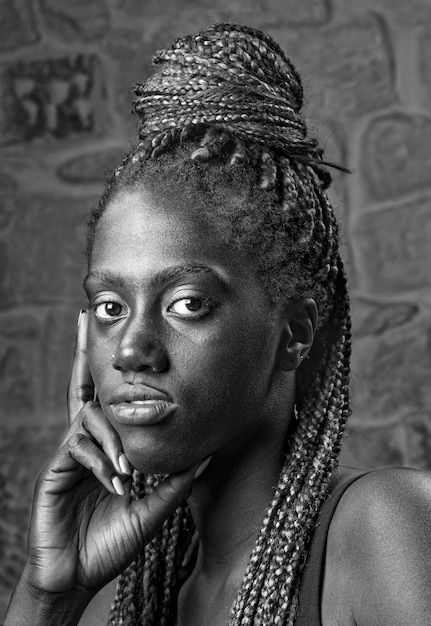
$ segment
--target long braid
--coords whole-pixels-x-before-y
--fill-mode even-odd
[[[108,621],[108,626],[124,625],[137,623],[136,619],[138,612],[138,605],[142,598],[142,573],[145,561],[145,555],[143,554],[138,556],[136,560],[127,567],[119,578]],[[144,478],[137,472],[134,473],[131,496],[135,499],[139,499],[145,495]]]
[[[137,626],[141,624],[147,626],[167,626],[172,621],[172,608],[171,595],[175,589],[177,573],[191,539],[194,529],[188,508],[183,506],[178,508],[172,517],[166,520],[159,534],[145,547],[144,551],[122,574],[119,579],[107,626]],[[160,482],[162,476],[154,475],[145,476],[135,471],[131,496],[138,499],[150,494]]]
[[[277,210],[271,204],[271,218],[277,226],[259,235],[260,263],[264,282],[274,300],[311,294],[316,299],[322,320],[308,359],[298,369],[295,413],[297,421],[286,445],[286,457],[278,481],[229,618],[229,626],[276,624],[294,626],[301,580],[310,540],[322,502],[327,497],[330,477],[336,465],[345,423],[349,413],[350,316],[346,279],[338,248],[338,228],[333,210],[325,192],[331,178],[317,141],[307,137],[307,129],[299,113],[303,96],[301,82],[295,69],[279,46],[269,37],[258,31],[238,25],[221,24],[197,35],[178,39],[169,50],[161,50],[155,55],[156,73],[145,85],[137,85],[134,109],[140,119],[140,144],[117,168],[98,209],[94,211],[89,223],[89,245],[107,201],[115,190],[144,178],[146,169],[165,152],[174,153],[180,145],[190,146],[189,162],[207,162],[210,168],[227,162],[230,167],[248,167],[259,173],[257,183],[262,192],[277,198]],[[146,547],[143,555],[125,571],[118,584],[109,624],[142,624],[149,626],[170,624],[175,610],[175,591],[177,574],[193,533],[193,526],[189,510],[182,506],[164,525],[158,536]],[[292,268],[285,259],[287,246],[296,251],[295,267],[300,279],[294,285]],[[154,488],[160,477],[146,477],[146,489],[135,487],[136,498]]]

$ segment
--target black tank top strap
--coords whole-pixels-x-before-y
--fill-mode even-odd
[[[340,499],[351,484],[368,472],[356,470],[347,470],[347,475],[340,467],[336,472],[330,494],[321,507],[317,523],[312,538],[303,574],[299,596],[299,607],[295,626],[321,626],[321,595],[323,580],[328,528]]]

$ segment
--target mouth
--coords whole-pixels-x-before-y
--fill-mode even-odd
[[[174,403],[168,395],[158,390],[139,384],[129,384],[121,386],[115,390],[111,399],[110,404],[114,417],[119,424],[140,426],[156,424],[162,422],[176,409],[178,405]]]
[[[156,400],[136,400],[132,402],[122,402],[110,405],[115,419],[121,424],[126,425],[134,425],[138,426],[149,425],[159,423],[165,419],[177,408],[176,404],[168,401]]]

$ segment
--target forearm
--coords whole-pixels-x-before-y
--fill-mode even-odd
[[[87,593],[77,591],[60,593],[52,593],[44,592],[33,587],[21,578],[12,595],[3,626],[38,626],[76,626],[92,596]]]

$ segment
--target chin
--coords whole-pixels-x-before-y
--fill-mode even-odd
[[[170,474],[182,471],[194,464],[199,462],[199,458],[195,461],[194,456],[188,455],[180,456],[176,450],[175,452],[164,446],[163,449],[150,448],[147,446],[138,447],[134,446],[129,446],[123,441],[124,451],[129,461],[135,469],[145,474]]]

